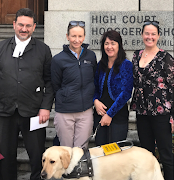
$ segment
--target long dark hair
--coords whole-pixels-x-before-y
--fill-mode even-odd
[[[108,67],[108,56],[105,52],[104,48],[104,44],[106,40],[106,38],[110,38],[108,39],[112,40],[116,41],[119,45],[118,55],[116,59],[115,60],[113,67],[114,71],[116,74],[119,73],[120,66],[122,63],[126,58],[126,54],[123,48],[122,43],[122,39],[120,35],[117,31],[113,30],[112,30],[105,32],[102,37],[101,42],[101,49],[102,55],[99,66],[99,71],[101,70],[105,72],[107,71]]]

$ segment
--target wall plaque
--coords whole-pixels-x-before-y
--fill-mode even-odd
[[[143,49],[144,47],[143,42],[141,36],[141,31],[143,24],[144,21],[148,19],[152,21],[159,21],[160,33],[160,37],[158,43],[158,47],[163,49],[166,50],[173,50],[174,48],[174,33],[173,12],[171,11],[128,11],[130,12],[122,11],[113,11],[109,12],[108,10],[107,12],[101,11],[103,12],[97,11],[99,12],[93,11],[95,12],[90,12],[90,48],[93,49],[100,49],[100,42],[102,34],[107,31],[111,29],[113,29],[119,32],[122,37],[123,41],[123,46],[125,50],[132,50]]]

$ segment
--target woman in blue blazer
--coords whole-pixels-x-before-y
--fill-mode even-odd
[[[100,122],[101,126],[98,131],[95,139],[96,145],[100,145],[118,141],[126,139],[128,130],[128,114],[129,116],[127,102],[130,98],[132,93],[133,85],[133,70],[132,63],[126,59],[126,54],[122,46],[122,39],[119,33],[113,30],[103,33],[101,44],[101,48],[102,56],[100,61],[99,61],[95,75],[95,86],[94,103],[95,107],[94,116],[94,127],[95,129]]]

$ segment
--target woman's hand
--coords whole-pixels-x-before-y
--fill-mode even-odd
[[[100,122],[98,123],[101,123],[101,126],[109,126],[112,120],[112,118],[107,114],[103,115],[103,116]]]
[[[97,99],[94,100],[94,105],[99,116],[100,114],[102,116],[106,114],[105,108],[106,110],[107,108],[102,102]]]

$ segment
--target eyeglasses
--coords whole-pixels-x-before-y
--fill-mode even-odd
[[[158,27],[159,26],[159,22],[157,21],[144,21],[144,25],[150,25],[151,24]]]
[[[84,27],[85,26],[85,22],[83,21],[71,21],[70,20],[69,25],[76,26]]]

